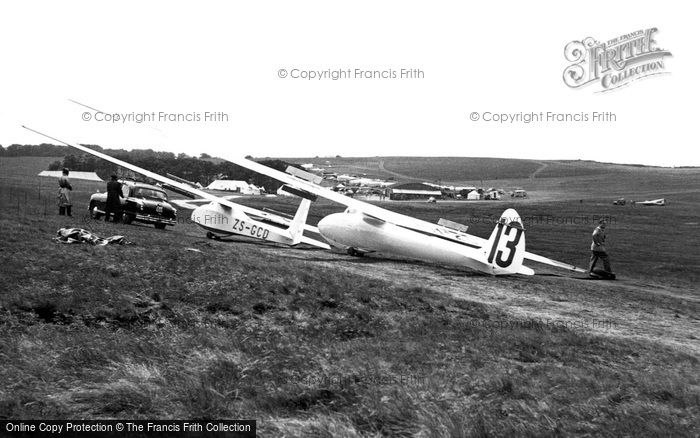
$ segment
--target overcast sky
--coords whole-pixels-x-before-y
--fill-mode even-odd
[[[496,2],[374,1],[344,2],[249,1],[245,2],[4,2],[0,7],[0,145],[37,144],[46,140],[19,127],[22,123],[66,140],[112,147],[151,148],[193,155],[227,153],[258,156],[482,156],[546,159],[578,159],[671,166],[700,164],[697,129],[699,86],[697,16],[693,2],[628,1],[550,2],[500,1]],[[589,37],[604,41],[654,26],[656,46],[673,54],[663,59],[665,73],[648,77],[611,92],[599,93],[600,85],[569,89],[561,77],[569,64],[563,53],[567,43]],[[589,116],[589,122],[494,122],[490,114],[547,113]],[[294,78],[308,71],[349,70],[352,76],[335,80]],[[107,113],[132,114],[132,120],[113,122],[70,99]],[[376,71],[396,78],[356,78],[359,71]],[[591,121],[593,112],[614,114],[614,120]],[[413,78],[400,79],[401,69],[418,69]],[[139,113],[155,117],[137,124]]]

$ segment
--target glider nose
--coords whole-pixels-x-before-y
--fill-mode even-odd
[[[204,213],[204,212],[201,206],[194,209],[191,214],[191,221],[198,224],[204,223],[202,221],[202,217]]]
[[[228,217],[218,210],[212,202],[211,204],[199,206],[192,211],[191,216],[192,222],[202,226],[214,226],[218,228],[222,228],[229,223]]]
[[[345,214],[341,213],[336,213],[324,217],[317,225],[320,234],[327,240],[337,243],[341,243],[344,239],[343,237],[348,227]]]

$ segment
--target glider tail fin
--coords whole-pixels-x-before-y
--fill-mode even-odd
[[[523,261],[525,254],[525,230],[520,217],[514,209],[507,209],[500,217],[491,235],[485,248],[485,252],[487,263],[492,266],[493,275],[520,274],[531,275],[535,274],[533,270],[523,265]]]
[[[303,233],[306,223],[310,206],[312,202],[316,201],[317,196],[300,189],[285,184],[280,187],[280,190],[301,198],[302,200],[296,213],[288,229],[292,238],[292,245],[295,245],[301,242],[303,237]]]
[[[295,245],[301,242],[303,235],[304,228],[307,219],[310,206],[312,201],[303,197],[302,200],[296,213],[288,229],[291,235],[292,239],[292,245]]]

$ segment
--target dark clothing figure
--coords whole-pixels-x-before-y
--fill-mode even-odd
[[[610,273],[612,272],[608,255],[605,246],[605,224],[603,223],[597,227],[592,234],[591,255],[588,272],[592,272],[596,264],[599,259],[603,261],[605,271]]]
[[[107,198],[105,210],[105,222],[109,221],[110,215],[114,213],[114,222],[118,222],[121,218],[121,198],[123,197],[122,192],[122,185],[113,176],[112,180],[107,183]]]
[[[596,251],[592,251],[589,267],[589,272],[592,272],[596,264],[599,259],[603,261],[604,269],[606,272],[610,273],[612,272],[610,264],[609,257],[606,252]]]

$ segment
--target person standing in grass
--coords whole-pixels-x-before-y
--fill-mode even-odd
[[[72,187],[70,181],[68,177],[69,173],[69,169],[64,168],[58,182],[59,183],[58,200],[59,211],[59,215],[63,215],[72,216],[72,205],[70,193],[72,191]]]
[[[105,210],[105,222],[108,222],[111,214],[114,214],[113,222],[118,222],[121,217],[121,198],[123,197],[122,192],[122,184],[118,182],[117,175],[112,175],[110,180],[107,184],[107,198]]]
[[[605,243],[606,235],[605,231],[606,227],[606,221],[600,218],[598,227],[596,227],[592,234],[591,252],[592,254],[590,260],[588,272],[591,274],[598,260],[602,260],[604,265],[604,270],[608,273],[612,273],[608,254],[606,250]]]

